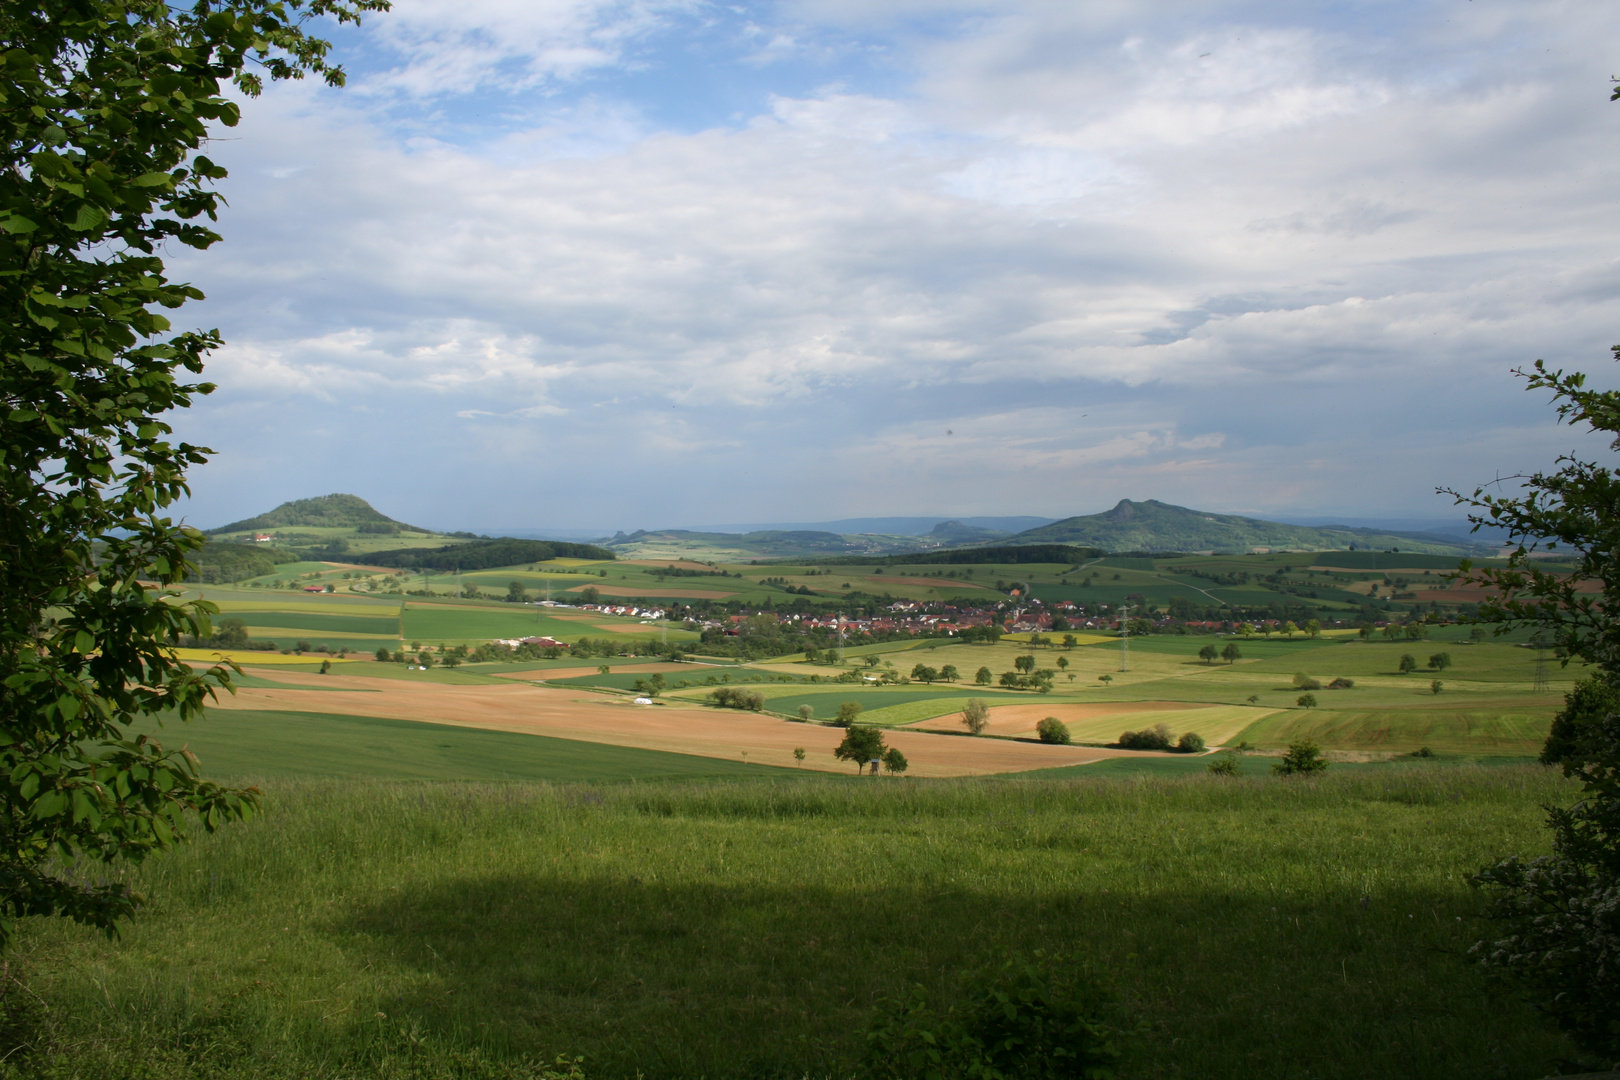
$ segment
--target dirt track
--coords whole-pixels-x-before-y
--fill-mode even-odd
[[[623,699],[588,696],[567,689],[526,686],[457,686],[361,676],[318,676],[261,669],[254,674],[293,687],[320,687],[338,691],[368,690],[374,693],[324,692],[320,690],[247,687],[213,707],[332,713],[443,723],[722,758],[753,762],[794,767],[793,748],[802,746],[807,752],[805,768],[852,772],[854,767],[831,756],[843,733],[839,729],[780,720],[748,713],[665,705],[636,706]],[[1065,766],[1136,753],[1072,746],[1054,746],[934,734],[918,731],[888,730],[884,738],[908,757],[911,774],[928,777],[965,776]]]

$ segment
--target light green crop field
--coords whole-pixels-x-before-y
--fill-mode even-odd
[[[578,1054],[590,1079],[860,1077],[865,1028],[881,1000],[919,984],[939,1009],[959,1004],[971,972],[1035,950],[1081,959],[1145,1029],[1129,1043],[1122,1076],[1219,1080],[1467,1080],[1547,1076],[1570,1058],[1570,1047],[1518,999],[1487,983],[1464,954],[1486,929],[1468,875],[1503,853],[1544,851],[1541,804],[1569,802],[1574,791],[1549,769],[1420,765],[1333,769],[1317,779],[1191,777],[951,782],[801,778],[723,783],[558,784],[268,780],[265,814],[126,873],[146,899],[137,921],[114,942],[67,923],[25,920],[8,972],[30,988],[9,1011],[3,1075],[152,1080],[323,1077],[439,1080],[527,1076],[519,1060]],[[310,768],[336,748],[311,743]],[[395,738],[379,724],[360,740]]]

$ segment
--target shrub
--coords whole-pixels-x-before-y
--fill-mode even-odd
[[[890,747],[884,751],[881,758],[884,771],[893,775],[903,774],[907,769],[909,764],[903,753],[898,748]]]
[[[1429,758],[1433,756],[1432,750],[1426,746],[1412,752],[1410,756],[1418,758]]]
[[[1117,745],[1122,749],[1168,751],[1172,745],[1170,732],[1167,725],[1160,723],[1149,729],[1136,732],[1129,731],[1122,733]]]
[[[1298,689],[1305,690],[1314,690],[1321,689],[1321,682],[1300,671],[1293,676],[1293,686]]]
[[[1184,753],[1202,753],[1206,748],[1206,741],[1202,736],[1194,732],[1186,732],[1181,735],[1176,745],[1176,751]]]
[[[1036,731],[1041,742],[1053,744],[1071,744],[1071,735],[1065,723],[1056,717],[1049,716],[1041,720],[1037,725]]]
[[[1000,970],[975,978],[961,1007],[938,1012],[928,1004],[922,986],[915,987],[907,999],[882,1001],[867,1031],[867,1075],[884,1080],[922,1080],[926,1078],[1015,1078],[1030,1080],[1113,1077],[1121,1055],[1121,1034],[1114,1021],[1118,1011],[1112,997],[1085,977],[1089,972],[1059,959],[1036,953],[1033,961],[1009,960]]]
[[[1354,682],[1352,679],[1344,677],[1335,677],[1328,685],[1328,689],[1332,690],[1347,689],[1353,688]]]
[[[1327,769],[1328,762],[1323,757],[1319,747],[1314,741],[1306,739],[1292,743],[1281,761],[1272,766],[1274,772],[1279,775],[1309,774]]]
[[[1222,776],[1234,776],[1238,774],[1238,769],[1235,756],[1222,754],[1214,758],[1207,766],[1207,771],[1212,774]]]
[[[973,735],[981,735],[988,723],[988,707],[982,699],[969,699],[962,713],[962,721],[968,728]]]
[[[801,704],[798,708],[797,712],[800,719],[808,722],[813,717],[814,711],[812,706],[808,704]]]
[[[859,702],[847,701],[839,704],[836,716],[836,723],[842,727],[849,727],[863,710],[863,706]]]
[[[1444,689],[1444,683],[1440,680],[1436,679],[1431,681],[1430,688],[1432,694],[1439,694]]]
[[[759,712],[763,710],[764,700],[762,693],[734,687],[721,687],[710,692],[709,699],[718,707],[733,708]]]

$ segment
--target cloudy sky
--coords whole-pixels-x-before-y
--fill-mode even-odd
[[[1606,349],[1620,339],[1619,104],[1606,100],[1620,60],[1620,6],[1604,0],[1348,0],[1332,3],[1147,0],[799,0],[733,4],[688,0],[396,0],[395,11],[334,35],[350,86],[280,85],[246,106],[244,122],[209,150],[230,169],[222,246],[173,265],[210,295],[188,315],[228,338],[208,370],[221,389],[180,423],[183,434],[218,451],[195,475],[189,520],[207,527],[307,495],[348,491],[411,523],[486,531],[605,530],[862,515],[1090,514],[1128,496],[1260,516],[1447,517],[1455,512],[1432,492],[1538,467],[1584,442],[1509,373],[1538,356],[1616,384]]]

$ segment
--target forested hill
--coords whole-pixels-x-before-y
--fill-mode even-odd
[[[1020,544],[1073,544],[1113,551],[1206,551],[1247,552],[1255,548],[1314,550],[1372,549],[1451,555],[1477,554],[1482,547],[1426,534],[1387,532],[1356,528],[1318,528],[1285,524],[1244,517],[1209,513],[1149,500],[1138,502],[1123,500],[1104,513],[1072,517],[1022,532],[1001,543]]]
[[[471,571],[522,564],[543,562],[558,558],[612,560],[617,558],[612,551],[588,544],[501,538],[433,548],[409,548],[377,552],[363,556],[366,565],[443,570]]]
[[[402,530],[428,532],[392,519],[373,508],[367,501],[355,495],[335,494],[286,502],[267,513],[210,530],[211,535],[253,530],[265,530],[288,527],[355,527],[367,525],[392,525]]]

